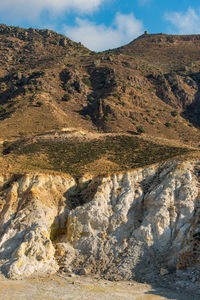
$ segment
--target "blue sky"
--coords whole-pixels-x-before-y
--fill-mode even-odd
[[[185,34],[200,33],[200,0],[0,0],[0,23],[22,27],[47,28],[51,29],[68,36],[73,40],[82,42],[86,46],[92,50],[98,51],[118,47],[131,41],[143,33],[144,29],[152,33],[158,33]]]

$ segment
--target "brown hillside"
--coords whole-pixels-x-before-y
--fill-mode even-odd
[[[0,124],[1,128],[0,137],[2,141],[28,140],[50,131],[60,132],[63,128],[73,129],[77,132],[85,131],[87,137],[90,133],[97,134],[110,133],[115,136],[120,134],[126,136],[143,135],[146,140],[161,144],[184,145],[195,147],[199,146],[200,107],[199,103],[200,73],[200,35],[184,36],[174,36],[161,34],[149,35],[143,35],[124,47],[100,53],[95,53],[63,36],[49,30],[25,29],[0,25]],[[102,161],[107,158],[101,156],[96,159]],[[121,169],[115,166],[117,171]]]

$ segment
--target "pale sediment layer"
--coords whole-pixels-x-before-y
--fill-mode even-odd
[[[0,212],[0,261],[2,273],[9,278],[16,279],[26,278],[32,276],[55,273],[60,269],[67,273],[84,274],[98,274],[110,279],[123,279],[128,280],[145,278],[151,280],[155,274],[164,275],[175,272],[185,272],[188,268],[193,270],[193,284],[198,288],[200,281],[199,275],[200,249],[200,199],[199,195],[200,163],[195,161],[173,161],[103,178],[83,178],[77,182],[72,177],[66,176],[34,174],[27,175],[1,176],[0,181],[1,189]]]

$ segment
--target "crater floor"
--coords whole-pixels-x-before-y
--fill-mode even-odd
[[[40,299],[46,299],[51,300],[55,299],[64,300],[64,299],[71,300],[69,299],[78,300],[78,299],[85,300],[85,299],[90,300],[96,299],[101,300],[116,300],[120,299],[137,300],[154,300],[171,299],[192,300],[199,299],[198,296],[190,295],[181,292],[181,288],[177,292],[168,289],[152,287],[151,285],[141,284],[134,281],[129,282],[125,281],[114,282],[94,279],[90,277],[78,276],[72,278],[68,277],[52,276],[51,277],[16,281],[12,281],[4,278],[0,278],[0,299],[16,299],[21,300],[27,299],[31,296],[31,300]]]

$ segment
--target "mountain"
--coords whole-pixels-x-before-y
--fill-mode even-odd
[[[181,290],[186,288],[193,299],[199,299],[199,267],[200,237],[199,226],[200,164],[199,160],[200,112],[200,35],[181,36],[158,34],[145,34],[123,47],[98,53],[92,52],[79,43],[75,43],[66,37],[49,30],[25,29],[0,24],[0,160],[1,164],[0,185],[0,274],[12,279],[31,278],[59,272],[59,276],[93,275],[111,280],[135,280]]]
[[[92,132],[143,132],[154,137],[172,139],[194,146],[198,145],[199,129],[199,83],[200,59],[199,54],[200,36],[175,36],[160,34],[145,34],[124,47],[100,53],[95,53],[61,35],[49,30],[24,29],[0,25],[0,70],[1,74],[0,83],[0,125],[2,129],[0,134],[2,138],[12,138],[23,135],[27,136],[65,127],[83,129]]]
[[[158,154],[160,147],[166,148],[163,158],[169,158],[175,155],[179,155],[199,146],[199,115],[200,57],[199,53],[200,41],[200,35],[184,36],[176,36],[161,34],[145,34],[123,47],[98,53],[92,52],[79,43],[75,43],[66,37],[49,30],[25,29],[0,25],[0,136],[2,143],[2,170],[24,170],[35,169],[64,171],[69,170],[74,174],[89,172],[95,170],[100,173],[104,170],[104,165],[108,166],[108,173],[155,162],[160,159]],[[77,161],[75,171],[71,170],[73,159],[74,145],[77,145]],[[135,153],[132,157],[132,148],[137,144]],[[53,163],[54,154],[56,150],[58,157]],[[128,156],[134,158],[134,163],[127,160]],[[88,149],[92,149],[89,160],[87,154]],[[140,151],[144,154],[143,158],[137,155]],[[71,145],[70,149],[66,150],[66,143]],[[172,151],[167,151],[166,145],[171,147]],[[52,144],[56,144],[56,148],[52,148]],[[151,154],[146,150],[151,148]],[[124,158],[119,158],[122,152]],[[104,144],[101,149],[102,139]],[[33,161],[30,157],[35,157]]]

